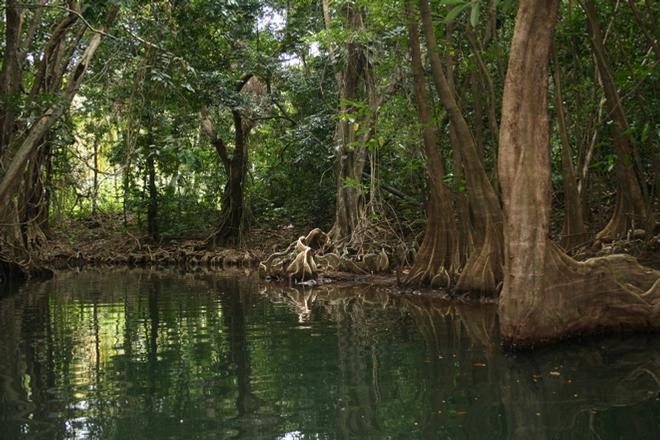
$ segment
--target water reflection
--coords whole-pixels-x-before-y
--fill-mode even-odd
[[[64,274],[49,282],[26,286],[21,293],[0,300],[0,438],[239,438],[243,439],[462,438],[657,438],[660,422],[660,338],[632,337],[570,344],[532,354],[505,355],[499,348],[494,305],[452,304],[431,298],[392,296],[386,289],[373,287],[294,289],[259,285],[256,278],[242,274],[176,274],[122,271],[97,273]]]

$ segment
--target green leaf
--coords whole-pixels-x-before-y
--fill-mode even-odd
[[[454,5],[465,4],[466,0],[440,0],[440,4],[449,5]]]
[[[451,23],[459,14],[469,6],[471,5],[467,4],[463,4],[452,9],[447,15],[444,20],[445,24]]]
[[[473,5],[472,8],[470,17],[470,21],[473,28],[475,28],[479,22],[480,4],[477,0]]]
[[[641,137],[641,141],[642,143],[646,143],[648,140],[650,136],[650,124],[647,122],[644,127],[642,131]]]

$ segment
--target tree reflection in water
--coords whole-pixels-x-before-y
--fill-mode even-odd
[[[0,298],[0,439],[25,437],[58,438],[358,438],[655,438],[660,422],[660,338],[648,336],[568,342],[559,347],[528,353],[505,354],[499,347],[495,305],[450,303],[427,297],[392,295],[387,289],[375,287],[321,287],[298,289],[258,285],[257,279],[244,275],[180,274],[143,271],[63,274],[48,283],[28,285],[18,294]]]

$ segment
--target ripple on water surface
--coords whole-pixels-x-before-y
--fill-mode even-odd
[[[394,296],[379,288],[322,288],[300,290],[260,285],[254,278],[229,274],[187,275],[141,271],[63,273],[46,283],[25,285],[19,292],[0,300],[0,438],[90,439],[330,439],[541,438],[660,439],[660,340],[656,337],[630,337],[568,344],[530,354],[504,354],[497,345],[495,309],[487,305],[453,305],[429,299]]]

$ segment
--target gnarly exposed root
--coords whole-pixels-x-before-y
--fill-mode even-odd
[[[280,277],[286,275],[291,281],[302,282],[317,279],[319,267],[314,258],[314,252],[322,253],[330,241],[327,235],[318,228],[315,228],[305,236],[300,236],[296,241],[292,243],[283,251],[272,254],[264,261],[260,263],[259,269],[262,274],[272,277]]]
[[[409,286],[417,286],[437,288],[447,288],[453,284],[460,264],[460,258],[455,251],[457,242],[456,237],[449,234],[444,228],[436,227],[431,219],[427,225],[424,238],[417,254],[413,265],[410,271],[402,281],[402,284]]]
[[[0,286],[6,283],[19,283],[29,278],[46,279],[52,277],[52,271],[44,266],[43,255],[43,249],[47,239],[39,227],[29,224],[25,227],[23,236],[13,239],[6,236],[0,238]]]
[[[432,265],[428,265],[425,267],[418,267],[413,269],[404,279],[402,284],[409,286],[422,286],[434,288],[449,288],[452,284],[452,277],[448,271],[443,267],[439,267],[433,270]]]
[[[351,240],[343,240],[339,243],[332,242],[328,234],[317,228],[309,232],[306,236],[302,236],[288,246],[284,251],[273,253],[259,265],[262,275],[272,278],[286,278],[293,282],[302,283],[316,279],[321,272],[338,271],[362,274],[377,273],[383,273],[389,271],[391,263],[385,245],[381,246],[379,251],[373,250],[374,245],[366,246],[366,241],[360,241],[358,253],[355,248],[356,242]],[[379,243],[375,239],[372,243]]]
[[[506,342],[514,346],[535,344],[558,339],[575,334],[606,330],[635,329],[660,329],[660,271],[644,267],[638,264],[635,258],[625,255],[614,255],[594,258],[581,262],[575,261],[552,244],[547,251],[544,278],[544,286],[540,292],[531,292],[525,297],[504,291],[500,300],[500,312],[501,332]]]
[[[498,286],[500,286],[503,279],[503,250],[502,235],[496,231],[489,227],[483,244],[469,258],[459,277],[455,290],[461,292],[475,291],[485,294],[497,294]]]

